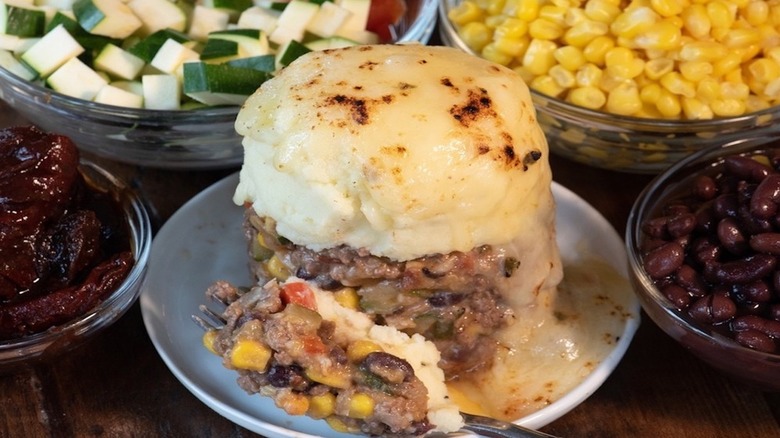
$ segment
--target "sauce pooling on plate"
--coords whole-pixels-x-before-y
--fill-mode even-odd
[[[0,130],[0,339],[11,339],[42,331],[75,318],[91,309],[120,285],[134,264],[126,223],[117,203],[109,193],[102,192],[88,183],[79,171],[79,152],[71,140],[63,136],[46,134],[33,127],[16,127]]]

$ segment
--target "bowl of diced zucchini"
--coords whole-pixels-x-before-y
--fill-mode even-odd
[[[363,44],[410,42],[427,43],[435,27],[437,2],[433,0],[291,0],[287,1],[235,0],[0,0],[0,98],[32,123],[45,130],[70,136],[82,150],[118,161],[159,168],[198,169],[226,168],[240,165],[243,155],[240,139],[233,129],[236,115],[243,101],[280,69],[307,52]]]
[[[730,2],[627,1],[597,0],[563,3],[550,0],[443,0],[439,6],[441,38],[446,44],[506,66],[518,72],[528,84],[552,152],[589,165],[621,171],[656,174],[695,151],[737,140],[780,136],[780,5],[762,1]]]

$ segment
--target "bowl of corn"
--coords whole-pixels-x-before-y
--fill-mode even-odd
[[[441,39],[444,43],[518,71],[529,84],[541,124],[554,153],[596,167],[636,173],[658,173],[693,152],[730,141],[780,136],[780,52],[780,2],[755,0],[695,2],[672,0],[584,0],[443,0],[439,7]]]

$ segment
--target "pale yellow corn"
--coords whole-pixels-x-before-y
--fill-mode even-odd
[[[583,53],[579,48],[572,46],[563,46],[554,50],[553,56],[560,66],[570,71],[575,72],[585,65],[587,62]]]
[[[713,76],[718,77],[726,75],[728,72],[740,69],[740,65],[742,62],[741,55],[731,50],[728,54],[713,62],[713,68],[712,72]]]
[[[565,24],[567,7],[550,4],[543,4],[539,9],[539,18],[544,18],[548,20],[558,24],[562,26]]]
[[[686,118],[690,120],[698,120],[711,119],[714,114],[708,105],[698,99],[683,97],[681,100],[681,105]]]
[[[357,292],[354,288],[348,287],[344,287],[334,292],[333,295],[335,299],[338,303],[344,307],[351,309],[359,309],[360,298]]]
[[[669,20],[661,20],[649,29],[634,37],[634,43],[638,48],[664,50],[673,50],[681,47],[682,35],[681,28]]]
[[[683,78],[689,81],[698,82],[708,76],[712,75],[714,68],[710,62],[704,61],[685,61],[679,63],[679,71]]]
[[[615,47],[615,41],[613,38],[606,36],[598,36],[589,42],[583,49],[583,55],[588,62],[598,65],[603,65],[606,54],[608,51]]]
[[[467,23],[476,22],[484,18],[483,11],[475,2],[468,0],[462,2],[448,12],[448,17],[451,22],[456,25],[464,25]]]
[[[529,27],[528,23],[518,18],[509,17],[500,24],[500,25],[496,27],[493,36],[494,40],[501,38],[510,38],[517,39],[527,35]]]
[[[769,82],[766,86],[764,90],[764,95],[769,98],[774,100],[780,99],[780,78],[778,78]]]
[[[775,60],[767,58],[762,58],[750,62],[747,68],[752,77],[759,81],[767,83],[775,79],[780,78],[780,65]]]
[[[683,9],[683,2],[679,0],[650,0],[650,5],[654,11],[663,17],[670,17],[679,15]]]
[[[750,1],[746,7],[743,14],[748,24],[755,26],[759,26],[765,23],[769,20],[769,4],[765,1]]]
[[[479,51],[492,40],[492,30],[487,27],[484,23],[475,21],[464,24],[459,34],[464,43],[469,46],[472,50]]]
[[[231,349],[229,355],[230,365],[237,369],[243,369],[264,372],[272,354],[271,348],[258,341],[250,339],[238,339]]]
[[[693,97],[697,94],[693,83],[683,78],[681,74],[677,72],[671,72],[661,77],[660,81],[661,85],[673,94],[689,97]]]
[[[655,103],[655,107],[662,116],[668,118],[678,118],[682,111],[682,106],[679,97],[662,88],[661,89],[657,100]]]
[[[352,362],[360,362],[370,353],[383,351],[380,345],[368,340],[356,340],[349,344],[346,352],[348,360]]]
[[[720,94],[723,98],[728,99],[735,99],[743,101],[747,100],[750,94],[750,90],[747,84],[740,82],[731,82],[727,81],[720,84]]]
[[[368,394],[362,393],[354,393],[350,399],[348,416],[351,418],[364,419],[373,414],[375,403],[373,399]]]
[[[687,32],[695,38],[704,38],[708,36],[712,26],[710,18],[707,12],[706,7],[702,4],[693,4],[682,11],[681,16],[683,21],[683,25]]]
[[[640,91],[639,95],[642,102],[648,104],[655,105],[661,96],[663,89],[657,82],[653,82],[640,87]]]
[[[505,0],[490,0],[487,4],[486,12],[490,15],[498,15],[503,13],[505,6]]]
[[[735,18],[729,6],[723,1],[717,0],[707,2],[706,7],[708,17],[709,16],[711,24],[713,28],[727,28],[731,27],[735,20]]]
[[[523,0],[518,3],[516,10],[516,17],[521,19],[527,22],[529,22],[537,18],[539,14],[539,0]]]
[[[530,43],[523,57],[522,65],[535,75],[541,75],[546,74],[551,67],[555,64],[554,52],[557,46],[554,42],[545,40],[533,39]]]
[[[717,99],[710,104],[710,107],[714,115],[724,117],[730,117],[740,115],[745,112],[745,101],[736,99]]]
[[[286,265],[284,264],[278,256],[274,255],[266,263],[266,268],[271,277],[273,277],[282,281],[286,280],[290,276],[290,272]]]
[[[493,43],[492,43],[496,50],[509,57],[509,61],[505,65],[509,65],[513,58],[520,58],[526,52],[531,40],[527,35],[517,38],[506,37],[495,39]]]
[[[617,78],[631,79],[641,74],[644,69],[644,61],[635,57],[633,51],[624,47],[615,47],[607,51],[604,61],[608,73]]]
[[[584,11],[586,16],[592,20],[610,25],[622,11],[618,4],[616,4],[607,0],[590,0],[585,3]]]
[[[674,70],[675,64],[673,60],[669,58],[655,58],[657,59],[652,59],[646,62],[644,66],[644,73],[646,77],[652,81],[656,81],[666,74]]]
[[[553,78],[556,84],[565,89],[572,88],[576,85],[576,81],[575,74],[571,71],[567,69],[559,64],[560,65],[555,65],[549,69],[548,73],[549,77]]]
[[[529,84],[530,87],[546,95],[554,97],[558,97],[563,94],[566,88],[557,83],[555,79],[549,75],[541,75],[533,78]]]
[[[582,48],[589,44],[598,37],[606,35],[609,31],[609,27],[607,24],[595,21],[583,21],[574,25],[564,32],[563,39],[564,43],[573,46]]]
[[[489,43],[482,48],[481,52],[481,56],[486,59],[492,62],[506,66],[510,64],[513,59],[513,56],[504,52],[494,43]]]
[[[545,18],[538,18],[530,23],[528,27],[528,33],[532,38],[546,40],[554,40],[563,35],[563,27],[559,24]]]
[[[750,112],[761,111],[767,109],[773,105],[767,99],[759,97],[754,95],[750,95],[746,100],[746,111]]]
[[[610,27],[613,34],[617,36],[632,39],[638,35],[651,29],[661,17],[650,8],[645,6],[640,6],[635,8],[626,10],[616,18]]]
[[[727,82],[739,83],[743,83],[744,82],[741,69],[737,69],[730,71],[725,74],[722,79],[726,81]]]
[[[747,46],[734,49],[733,50],[740,55],[742,62],[748,62],[753,59],[759,55],[762,49],[762,44],[752,44]]]
[[[214,354],[218,354],[216,351],[214,344],[216,340],[218,332],[217,330],[209,330],[204,333],[202,339],[202,343],[205,348],[209,351]]]
[[[744,47],[760,43],[762,38],[761,33],[757,28],[748,28],[746,29],[730,29],[721,41],[729,48],[735,48]]]
[[[358,433],[359,429],[355,427],[349,425],[337,416],[329,416],[324,419],[330,428],[337,432],[344,433]]]
[[[697,41],[685,44],[681,48],[679,52],[680,59],[684,61],[715,61],[727,55],[728,49],[723,45],[717,42],[711,41]]]
[[[590,63],[586,64],[577,71],[575,75],[576,84],[581,87],[597,87],[600,83],[603,75],[603,71],[594,64]]]
[[[699,82],[696,86],[696,97],[703,102],[710,102],[715,100],[721,97],[720,87],[720,82],[713,78],[705,78]]]
[[[621,115],[631,115],[637,113],[642,107],[642,102],[639,96],[639,92],[635,84],[628,82],[624,82],[611,91],[607,98],[606,107],[610,113]]]

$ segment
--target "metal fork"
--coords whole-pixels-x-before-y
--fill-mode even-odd
[[[466,431],[475,433],[479,436],[497,438],[557,438],[551,435],[508,422],[487,417],[461,412],[465,424],[463,428]],[[205,331],[223,328],[226,322],[220,312],[213,310],[204,304],[200,304],[199,309],[201,315],[195,314],[191,315],[192,320],[202,329]],[[430,438],[437,437],[450,437],[467,436],[467,434],[460,432],[446,434],[434,432],[425,436]],[[228,304],[212,296],[215,301],[224,305]]]

